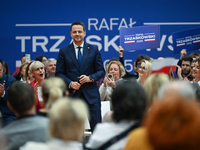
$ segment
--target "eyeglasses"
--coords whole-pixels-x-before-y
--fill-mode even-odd
[[[39,72],[40,70],[44,70],[44,67],[39,67],[37,68],[33,71]]]
[[[138,66],[138,68],[137,66],[138,70],[141,70],[144,71],[148,69],[146,67]]]

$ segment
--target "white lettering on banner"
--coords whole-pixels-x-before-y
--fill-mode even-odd
[[[100,25],[99,30],[101,30],[101,28],[107,28],[105,29],[109,30],[109,28],[105,18],[104,17]],[[105,24],[104,26],[102,25]]]
[[[109,26],[105,18],[102,19],[100,23],[101,24],[99,25],[99,21],[97,18],[88,18],[88,30],[90,31],[92,26],[93,26],[95,30],[101,30],[102,28],[106,28],[108,30],[113,30],[113,26],[118,26],[118,31],[121,27],[126,28],[128,28],[127,21],[126,21],[124,17],[123,19],[122,17],[121,22],[119,18],[110,18],[110,29]],[[135,23],[136,25],[136,21],[134,21],[133,23],[132,18],[130,18],[129,23],[129,27],[132,27]],[[98,28],[98,24],[99,26]]]
[[[48,52],[48,51],[45,45],[47,45],[49,41],[47,37],[45,36],[32,36],[32,52],[36,52],[37,50],[37,46],[40,46],[43,50],[44,52]],[[57,47],[64,41],[65,37],[66,36],[50,36],[50,39],[58,39],[58,41],[56,41],[54,45],[50,48],[49,52],[57,52],[60,50]],[[15,39],[17,40],[21,40],[21,52],[25,52],[26,51],[25,44],[25,40],[30,40],[31,38],[31,36],[16,36]],[[37,40],[43,40],[43,42],[37,42]]]
[[[119,31],[120,29],[121,28],[128,28],[128,26],[125,19],[123,17],[118,28]],[[130,19],[132,19],[131,17]],[[123,26],[123,24],[124,24],[124,25]]]
[[[32,41],[32,52],[36,52],[37,51],[37,47],[41,47],[44,52],[48,52],[46,45],[50,42],[48,41],[53,40],[57,39],[57,40],[49,50],[49,52],[58,52],[59,50],[58,46],[65,40],[65,36],[59,35],[61,36],[50,36],[49,39],[45,36],[16,36],[15,39],[17,40],[21,40],[21,52],[26,52],[26,42],[29,41],[31,42]],[[116,51],[118,50],[118,46],[116,43],[120,36],[118,35],[114,36],[110,41],[108,35],[104,35],[104,38],[99,37],[101,36],[95,35],[90,35],[86,37],[86,42],[90,44],[98,46],[98,49],[107,52],[109,51],[109,47],[112,46]],[[160,48],[157,48],[157,51],[162,51],[164,45],[167,38],[167,35],[162,35],[160,43]],[[169,45],[166,46],[169,48],[169,50],[173,51],[173,45],[172,36],[171,34],[168,38]],[[146,51],[151,51],[151,49],[146,49]],[[41,42],[41,39],[42,40],[44,41]],[[30,49],[30,48],[31,47],[27,48]],[[104,48],[104,49],[101,48],[105,47]],[[39,39],[40,41],[38,41]],[[32,40],[31,39],[32,37]]]
[[[92,26],[93,25],[96,31],[97,30],[98,30],[97,26],[98,22],[98,19],[96,18],[89,18],[88,21],[88,30],[91,30],[90,26]],[[95,23],[92,23],[92,21],[95,21]]]
[[[157,48],[157,51],[161,51],[162,49],[167,36],[168,35],[162,35],[162,37],[160,41],[160,48]],[[151,49],[146,49],[146,51],[151,51]]]
[[[48,41],[48,38],[45,36],[33,36],[32,41],[32,51],[35,52],[36,52],[36,48],[37,46],[41,46],[41,48],[42,48],[44,52],[48,52],[48,51],[45,45],[47,45]],[[43,40],[43,42],[37,42],[37,40]]]
[[[66,36],[50,36],[50,39],[58,39],[58,41],[50,48],[50,52],[59,52],[59,49],[57,47],[64,41],[65,37]]]
[[[133,68],[133,63],[131,59],[126,59],[124,62],[125,67],[128,72],[132,72]],[[128,66],[130,69],[127,69]]]
[[[116,51],[118,48],[118,47],[115,42],[115,41],[121,36],[117,35],[112,39],[109,41],[108,40],[108,35],[105,35],[104,38],[104,51],[108,51],[108,49],[110,46],[111,44]]]
[[[171,34],[168,38],[169,43],[173,44],[172,36]],[[172,52],[174,50],[172,45],[168,45],[168,47]]]
[[[16,36],[15,39],[17,40],[21,40],[21,52],[25,52],[25,40],[28,40],[32,38],[29,36]]]
[[[119,20],[119,18],[111,18],[110,21],[110,30],[113,30],[113,25],[118,25],[118,23],[114,23],[113,20]]]
[[[99,52],[102,48],[102,44],[99,42],[91,41],[91,39],[96,39],[97,41],[101,41],[101,38],[99,36],[95,35],[91,35],[86,38],[86,42],[93,45],[97,45],[98,47]]]

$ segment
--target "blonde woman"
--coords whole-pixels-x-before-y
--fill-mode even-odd
[[[124,80],[121,78],[126,74],[125,71],[124,67],[123,66],[120,61],[114,60],[112,60],[107,64],[106,69],[106,78],[105,76],[104,81],[100,87],[99,90],[101,101],[106,101],[111,100],[111,95],[113,91],[113,87],[114,89],[120,82],[120,81]]]
[[[66,96],[67,97],[69,93],[68,93],[66,84],[65,84],[64,80],[58,77],[53,77],[51,78],[45,79],[43,83],[42,84],[42,95],[44,103],[44,107],[38,110],[37,113],[39,115],[47,117],[47,113],[48,111],[51,107],[54,102],[58,99],[64,96]]]
[[[164,84],[168,82],[169,82],[169,80],[168,75],[164,74],[165,73],[161,73],[159,74],[153,74],[148,77],[143,86],[147,96],[147,106],[149,106],[155,101],[157,97],[158,89]]]
[[[39,61],[34,61],[34,63],[33,61],[29,67],[29,70],[31,74],[31,75],[36,79],[32,82],[28,84],[31,85],[35,92],[37,98],[36,107],[37,110],[43,107],[43,100],[41,96],[41,91],[42,81],[44,80],[45,76],[44,64]]]
[[[139,79],[138,77],[137,82],[141,84],[142,85],[143,85],[148,77],[151,73],[152,67],[152,63],[146,60],[143,60],[143,61],[140,66],[138,66]]]
[[[88,109],[86,105],[82,100],[78,99],[65,98],[61,98],[55,102],[52,106],[49,112],[49,136],[52,138],[46,144],[37,142],[29,142],[24,146],[19,149],[22,150],[36,150],[34,149],[43,150],[83,150],[82,143],[81,143],[83,139],[84,133],[84,126],[86,117],[88,114]]]

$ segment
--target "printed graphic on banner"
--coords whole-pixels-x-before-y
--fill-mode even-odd
[[[133,50],[137,50],[150,49],[159,48],[160,46],[160,35],[159,26],[157,25],[154,25],[150,26],[143,26],[128,28],[121,28],[120,31],[120,44],[124,49],[126,51]]]
[[[185,50],[190,51],[200,49],[200,28],[197,28],[193,29],[183,31],[177,32],[176,32],[171,35],[173,35],[173,39],[174,53],[181,53],[179,52],[183,49],[187,49]]]

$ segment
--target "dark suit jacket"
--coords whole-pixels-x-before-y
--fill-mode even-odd
[[[5,94],[3,98],[1,96],[0,99],[0,110],[3,116],[4,122],[6,124],[13,120],[14,118],[15,120],[15,116],[13,112],[11,112],[7,105],[7,92],[12,82],[15,81],[15,78],[12,77],[7,75],[3,75],[3,77],[1,81],[1,84],[5,83],[4,90],[5,90]],[[6,121],[9,120],[8,122]]]
[[[99,52],[97,47],[86,43],[84,43],[82,60],[81,65],[81,67],[79,67],[78,60],[77,61],[73,43],[71,43],[71,44],[67,46],[60,49],[57,59],[56,72],[56,76],[58,76],[64,79],[68,86],[69,86],[70,82],[73,81],[79,81],[78,77],[82,75],[92,76],[95,82],[91,83],[84,83],[79,90],[75,91],[74,89],[69,89],[70,95],[74,97],[79,97],[82,91],[85,97],[90,104],[92,104],[96,103],[100,101],[100,98],[98,88],[96,84],[96,81],[102,78],[104,78],[105,72],[103,66],[103,64],[100,52]]]

